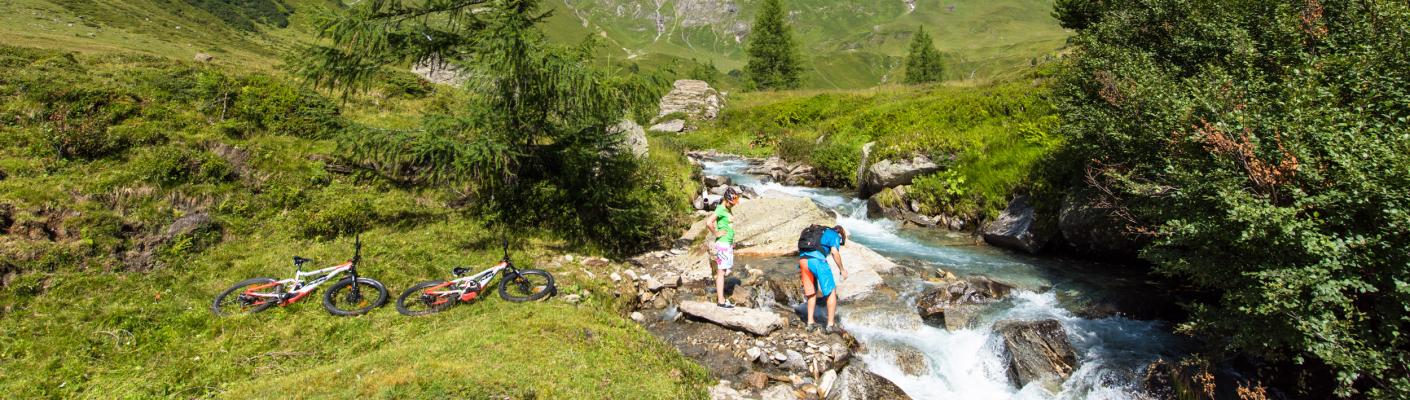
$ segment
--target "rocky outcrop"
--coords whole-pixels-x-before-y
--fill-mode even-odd
[[[900,387],[888,380],[867,370],[857,363],[853,363],[842,370],[833,386],[828,392],[826,398],[828,400],[876,400],[899,399],[911,399]]]
[[[983,305],[991,303],[1006,297],[1012,290],[1013,286],[981,277],[973,277],[968,279],[957,279],[941,282],[936,286],[925,291],[917,300],[918,312],[925,322],[932,325],[942,326],[951,331],[971,328],[979,315]]]
[[[723,99],[720,93],[711,87],[706,81],[683,79],[674,82],[672,90],[662,97],[660,104],[660,111],[657,118],[677,113],[681,113],[694,120],[706,120],[716,118],[723,104]]]
[[[611,134],[620,134],[622,138],[617,151],[629,151],[638,158],[646,158],[649,154],[649,146],[645,130],[635,122],[629,119],[624,119],[614,126],[608,129]]]
[[[1086,187],[1077,187],[1069,190],[1063,200],[1058,220],[1058,227],[1066,243],[1079,253],[1098,256],[1133,257],[1143,244],[1141,238],[1133,233],[1129,224],[1115,216],[1114,210],[1101,202],[1100,198],[1094,190]]]
[[[418,62],[411,67],[411,72],[432,83],[455,86],[460,86],[468,81],[468,74],[460,68],[436,58],[428,58]]]
[[[1050,319],[1038,321],[1002,321],[996,324],[994,329],[1003,339],[1006,357],[1009,361],[1008,374],[1011,380],[1019,387],[1035,382],[1053,386],[1061,384],[1078,366],[1076,355],[1067,338],[1066,332],[1058,321]]]
[[[649,129],[650,131],[657,132],[679,133],[685,130],[686,124],[684,120],[678,119],[670,119],[672,120],[663,121],[653,125]]]
[[[744,307],[724,308],[712,303],[697,301],[684,301],[679,304],[680,310],[688,315],[709,321],[718,325],[732,329],[744,331],[759,336],[767,335],[785,324],[783,318],[772,312]]]
[[[855,178],[855,188],[858,192],[862,192],[865,185],[870,160],[873,147],[875,146],[875,142],[867,142],[862,147],[858,167]]]
[[[819,180],[814,167],[801,163],[791,163],[776,157],[770,157],[755,165],[750,167],[746,172],[750,174],[758,175],[786,185],[803,186],[817,186]]]
[[[911,197],[911,185],[902,185],[892,188],[885,188],[868,198],[868,215],[875,216],[884,216],[889,219],[919,227],[935,227],[944,228],[955,231],[962,231],[972,226],[972,218],[942,214],[938,215],[926,215],[927,211],[918,200]]]
[[[1040,223],[1036,210],[1028,201],[1028,196],[1018,196],[1012,200],[1008,206],[998,218],[986,225],[983,231],[983,238],[987,243],[997,246],[1036,254],[1045,246],[1052,237],[1052,232]]]
[[[867,197],[883,189],[910,184],[914,178],[939,171],[944,168],[924,155],[918,155],[908,160],[881,160],[870,166],[867,170],[865,183],[860,187],[859,194],[863,197]]]

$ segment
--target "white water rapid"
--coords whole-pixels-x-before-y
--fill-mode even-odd
[[[924,285],[915,278],[886,280],[900,294],[894,302],[888,298],[863,304],[844,304],[840,311],[842,327],[855,335],[867,350],[858,356],[873,372],[891,380],[916,399],[1135,399],[1141,368],[1159,357],[1171,358],[1181,353],[1179,340],[1171,334],[1169,324],[1159,321],[1142,321],[1119,316],[1090,319],[1074,315],[1060,298],[1081,300],[1124,289],[1109,283],[1128,279],[1108,276],[1101,269],[1073,261],[1050,260],[1012,253],[978,244],[969,235],[905,228],[890,220],[867,218],[865,201],[835,190],[778,185],[744,173],[749,165],[743,159],[705,162],[704,174],[729,176],[736,185],[750,186],[760,193],[771,191],[806,197],[839,214],[839,221],[856,241],[901,264],[943,268],[960,276],[983,275],[1019,287],[1012,296],[988,308],[974,328],[952,332],[920,323],[914,301]],[[1062,323],[1081,365],[1060,387],[1046,387],[1037,383],[1015,388],[1007,376],[1002,340],[991,328],[997,321],[1054,319]],[[898,352],[918,352],[923,355],[926,373],[916,376],[906,374],[896,362]]]

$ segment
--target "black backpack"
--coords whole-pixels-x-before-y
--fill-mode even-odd
[[[803,230],[798,241],[798,250],[800,254],[809,251],[814,251],[823,252],[824,250],[821,241],[824,231],[829,228],[819,225],[813,224]]]

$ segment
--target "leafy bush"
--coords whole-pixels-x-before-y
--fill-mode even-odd
[[[172,187],[185,184],[202,183],[216,183],[228,181],[234,177],[234,173],[229,163],[221,157],[204,150],[193,149],[188,146],[162,146],[145,152],[133,160],[134,169],[144,181],[151,182],[163,187]]]
[[[1102,16],[1076,38],[1079,49],[1059,87],[1064,133],[1073,156],[1082,163],[1070,179],[1103,186],[1156,240],[1143,256],[1155,262],[1163,273],[1184,279],[1207,295],[1191,299],[1192,318],[1179,329],[1204,339],[1215,354],[1247,354],[1264,360],[1265,378],[1306,398],[1326,397],[1329,386],[1342,397],[1405,398],[1410,392],[1410,251],[1410,168],[1410,57],[1410,4],[1386,1],[1194,2],[1188,1],[1103,2]]]
[[[336,105],[328,99],[308,89],[300,88],[268,75],[251,75],[240,80],[240,87],[231,105],[231,116],[248,122],[256,129],[276,134],[315,139],[326,138],[343,128],[345,124]]]

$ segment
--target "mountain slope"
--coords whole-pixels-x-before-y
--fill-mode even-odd
[[[806,66],[805,86],[815,88],[859,88],[895,81],[912,32],[921,24],[933,31],[937,48],[944,52],[948,79],[995,76],[1030,64],[1037,58],[1047,56],[1063,45],[1068,34],[1050,17],[1051,0],[970,1],[906,0],[793,0],[784,2],[795,34],[800,40]],[[745,59],[743,51],[757,1],[697,0],[561,0],[549,26],[550,34],[561,40],[579,39],[590,34],[604,38],[614,57],[633,58],[652,53],[711,62],[722,71],[742,69]]]

